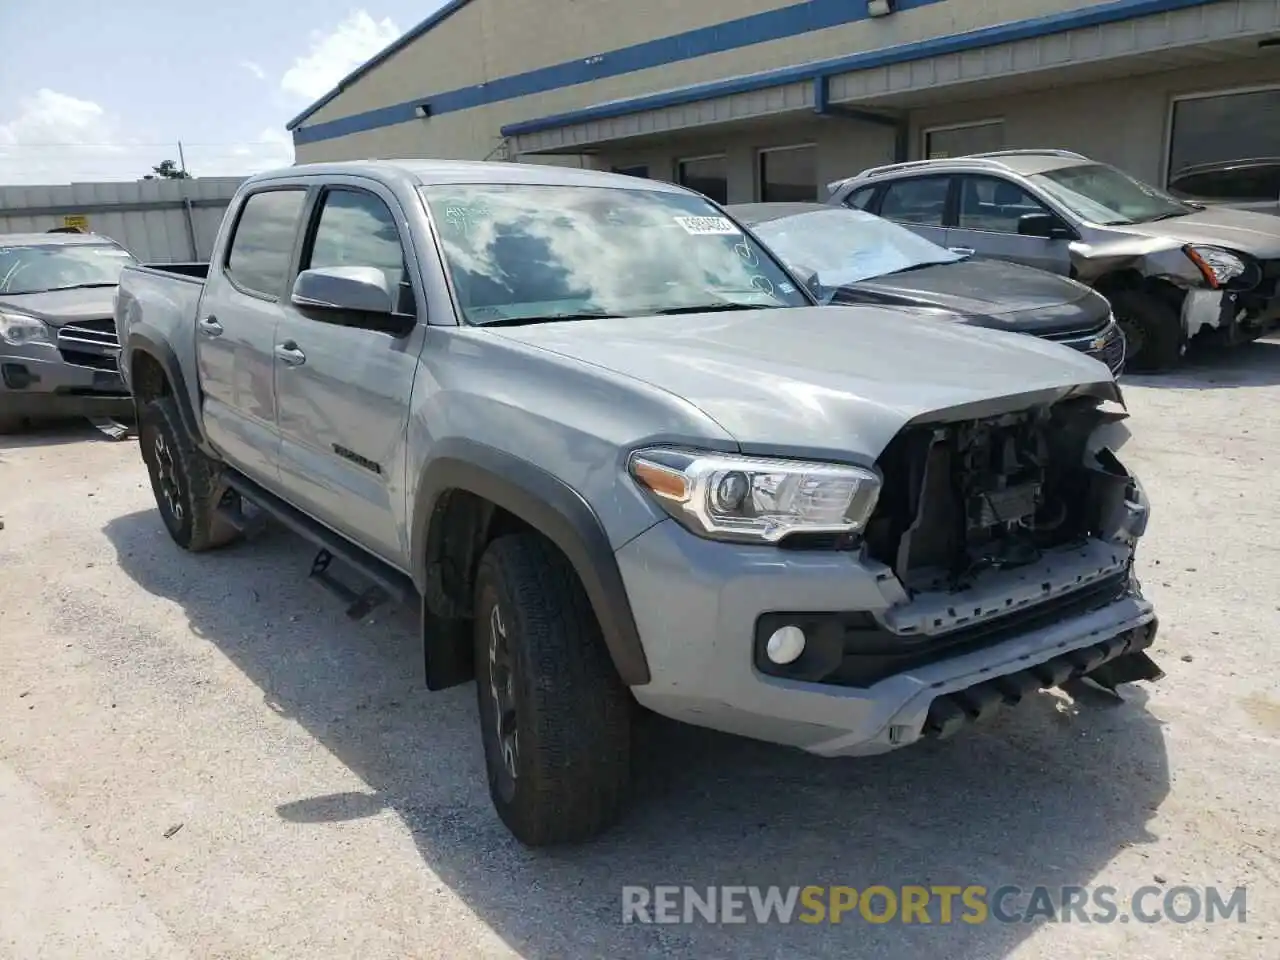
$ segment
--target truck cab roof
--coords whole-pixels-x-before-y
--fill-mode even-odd
[[[506,162],[417,159],[371,159],[360,161],[310,163],[275,169],[252,176],[245,183],[245,188],[267,181],[283,179],[295,180],[301,177],[365,176],[384,181],[398,181],[413,186],[440,184],[482,183],[541,184],[559,186],[591,186],[688,193],[687,189],[671,183],[573,167]]]

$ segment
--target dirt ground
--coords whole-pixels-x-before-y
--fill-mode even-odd
[[[1155,654],[1167,678],[1126,690],[1123,701],[1043,694],[978,732],[870,760],[833,761],[661,722],[644,734],[635,807],[626,823],[594,844],[558,853],[528,853],[507,837],[485,794],[472,685],[433,695],[424,690],[410,613],[384,610],[357,624],[307,574],[312,551],[283,530],[215,555],[184,556],[159,523],[135,441],[111,442],[87,427],[0,441],[0,955],[57,960],[151,958],[391,959],[440,957],[941,958],[956,960],[1255,958],[1280,955],[1280,647],[1280,341],[1201,360],[1177,377],[1126,379],[1135,440],[1123,457],[1142,476],[1155,507],[1140,569],[1163,623]],[[895,924],[623,926],[623,884],[1112,885],[1123,898],[1144,886],[1247,887],[1246,922]]]

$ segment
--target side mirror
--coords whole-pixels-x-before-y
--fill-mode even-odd
[[[1071,236],[1067,230],[1056,217],[1048,213],[1031,213],[1020,216],[1018,223],[1018,235],[1035,237],[1052,240],[1067,239]]]
[[[821,282],[819,272],[803,265],[794,265],[792,271],[811,294],[818,299],[822,299],[824,292]]]
[[[375,267],[326,267],[306,270],[299,273],[293,285],[291,303],[302,311],[330,315],[323,318],[344,325],[366,328],[401,336],[411,331],[416,323],[415,318],[395,313],[396,294],[392,290],[384,272]]]

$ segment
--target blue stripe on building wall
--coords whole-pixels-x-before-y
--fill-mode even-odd
[[[305,127],[296,126],[311,112],[333,99],[332,93],[291,122],[295,144],[301,145],[416,120],[423,105],[435,116],[559,89],[835,27],[869,19],[866,0],[811,0],[657,39],[470,86],[423,97]],[[903,12],[940,3],[944,0],[897,0],[895,8]],[[342,86],[351,84],[368,66],[344,80]],[[378,57],[380,63],[395,51],[390,48]],[[465,4],[456,2],[447,6],[451,13]],[[428,31],[419,28],[414,32],[419,36]],[[399,41],[395,50],[407,45]]]
[[[935,57],[1166,12],[1211,4],[1219,0],[1113,0],[1079,9],[982,28],[962,34],[941,37],[743,76],[605,103],[565,113],[510,124],[501,128],[502,136],[516,136],[696,102],[851,72]]]

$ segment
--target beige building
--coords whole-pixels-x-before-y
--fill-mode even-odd
[[[827,183],[878,163],[1003,148],[1056,147],[1076,150],[1158,183],[1188,164],[1247,157],[1280,157],[1280,0],[583,0],[452,0],[291,122],[298,161],[410,156],[576,163],[686,183],[722,201],[824,198]]]

